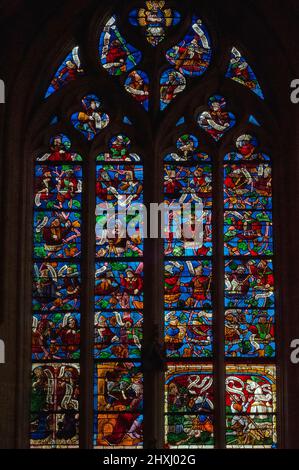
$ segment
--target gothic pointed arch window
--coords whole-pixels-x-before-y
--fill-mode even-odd
[[[93,11],[84,35],[82,31],[56,63],[43,90],[42,116],[47,116],[47,125],[35,135],[33,147],[34,168],[33,211],[32,376],[29,442],[31,448],[140,448],[145,447],[188,448],[272,448],[279,445],[279,398],[277,380],[277,354],[278,320],[275,300],[272,185],[273,148],[266,87],[238,38],[222,37],[198,5],[187,6],[175,1],[132,1],[99,15]],[[151,216],[144,217],[141,208],[152,203],[190,207],[182,218],[179,209],[171,210],[169,230],[158,238],[145,237],[153,222]],[[188,218],[191,227],[201,227],[199,240],[193,239],[180,230]],[[116,221],[109,210],[112,206],[126,214]],[[200,216],[193,208],[196,203],[202,207]]]

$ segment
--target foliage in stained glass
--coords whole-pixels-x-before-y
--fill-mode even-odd
[[[30,439],[32,447],[77,447],[79,443],[78,441],[79,379],[79,364],[46,363],[48,364],[33,364],[32,369],[31,415],[30,420]]]
[[[264,96],[262,90],[254,72],[250,66],[242,55],[235,46],[233,47],[231,52],[230,65],[225,76],[245,86],[257,95],[259,98],[264,99]]]
[[[33,307],[34,311],[70,311],[78,310],[80,306],[80,265],[67,262],[48,262],[36,262],[34,265],[33,290]]]
[[[206,153],[200,152],[198,139],[193,135],[188,134],[184,134],[176,141],[177,152],[173,152],[165,156],[164,161],[169,162],[171,161],[176,162],[195,162],[206,161],[210,162],[211,160],[209,156]]]
[[[233,113],[226,111],[227,104],[225,98],[219,95],[214,95],[209,99],[208,104],[209,110],[203,112],[199,114],[198,119],[198,125],[203,129],[216,141],[221,140],[227,131],[228,132],[236,123],[236,118]]]
[[[258,309],[253,310],[247,309],[230,309],[225,311],[225,352],[227,357],[274,357],[276,348],[274,334],[275,336],[275,314],[274,310]]]
[[[93,94],[85,96],[82,100],[82,111],[72,114],[71,120],[73,125],[78,131],[82,133],[85,138],[89,141],[93,140],[99,132],[103,129],[108,126],[110,120],[109,116],[105,112],[101,111],[102,103],[96,95]]]
[[[34,220],[34,256],[37,258],[65,258],[67,257],[74,258],[79,256],[81,252],[81,214],[74,212],[69,213],[65,212],[46,212],[40,211],[35,213]]]
[[[258,151],[259,143],[258,139],[256,137],[249,134],[244,134],[239,137],[236,141],[236,146],[237,152],[233,152],[229,153],[225,156],[225,161],[262,161],[260,162],[266,161],[270,161],[270,157]]]
[[[165,311],[165,344],[166,354],[168,358],[212,357],[212,342],[213,338],[212,329],[212,311],[192,310],[169,311]]]
[[[174,66],[174,69],[187,76],[200,76],[205,73],[211,61],[212,52],[211,49],[211,42],[206,28],[200,19],[193,15],[192,21],[192,25],[183,40],[181,41],[166,52],[166,58],[170,64]]]
[[[79,54],[79,48],[77,45],[67,56],[63,62],[59,67],[56,72],[46,93],[45,98],[47,98],[62,88],[69,83],[75,80],[81,76],[85,74],[82,68],[80,59]]]
[[[211,268],[212,270],[211,261],[207,260],[199,261],[169,261],[165,261],[165,278],[164,276],[165,282],[164,301],[167,309],[170,309],[174,307],[184,309],[185,307],[194,308],[202,308],[211,309]]]
[[[214,448],[214,429],[213,416],[204,414],[172,414],[166,416],[165,429],[165,448],[177,448],[184,449],[197,448],[195,449],[204,448]]]
[[[124,359],[129,358],[133,359],[141,357],[142,329],[142,321],[143,323],[142,313],[137,311],[130,311],[120,312],[116,311],[110,312],[96,312],[95,319],[95,332],[94,355],[95,359]]]
[[[153,47],[155,47],[164,40],[167,28],[177,25],[180,21],[180,14],[169,7],[168,9],[165,1],[155,1],[145,1],[145,8],[135,9],[131,12],[129,17],[130,23],[134,26],[139,26],[145,29],[145,32],[147,40]]]
[[[224,212],[224,245],[225,247],[224,254],[228,256],[259,256],[263,255],[268,256],[273,256],[272,222],[272,213],[261,211],[256,212],[248,211],[236,212],[238,211]]]
[[[176,70],[172,69],[168,69],[162,73],[160,81],[160,109],[163,110],[172,102],[177,95],[185,90],[186,86],[186,79],[182,73]]]
[[[131,94],[133,98],[137,101],[148,111],[149,107],[149,78],[147,74],[143,71],[139,70],[133,70],[128,76],[125,83],[125,88],[127,92]]]
[[[34,314],[32,324],[32,361],[49,360],[80,360],[80,313],[65,313],[45,314],[41,312]]]
[[[136,309],[138,310],[143,308],[143,262],[128,262],[116,261],[111,263],[101,262],[96,263],[96,273],[95,300],[96,308],[100,308],[102,310],[109,309],[120,309],[124,310],[131,309]]]
[[[111,75],[119,76],[135,68],[140,63],[142,56],[141,52],[127,42],[123,37],[119,31],[116,24],[116,17],[112,16],[105,26],[101,35],[99,45],[99,54],[101,63],[104,69]]]
[[[36,165],[35,170],[35,208],[56,210],[54,209],[81,209],[82,197],[82,170],[81,166],[61,165]]]
[[[235,259],[227,262],[225,268],[225,306],[231,308],[239,307],[252,308],[271,308],[274,304],[274,278],[272,261],[265,259],[251,259],[247,261]]]
[[[103,161],[108,162],[113,161],[117,162],[118,161],[131,161],[135,162],[140,161],[140,157],[135,153],[130,153],[131,143],[129,137],[123,134],[120,134],[115,136],[110,140],[109,145],[109,152],[100,154],[97,158],[98,161]]]
[[[73,161],[82,162],[82,157],[76,153],[70,152],[71,146],[71,142],[69,138],[63,134],[59,134],[50,139],[50,152],[42,155],[37,158],[37,161],[42,162],[48,161],[53,162],[75,162]]]

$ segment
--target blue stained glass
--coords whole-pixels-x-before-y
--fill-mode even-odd
[[[45,98],[47,98],[57,91],[59,90],[69,83],[75,80],[80,76],[84,74],[84,72],[81,66],[81,63],[79,55],[79,47],[75,47],[72,51],[65,59],[58,69],[46,93]]]
[[[248,122],[256,126],[261,127],[261,125],[256,118],[252,115],[250,115],[249,118]]]
[[[259,98],[264,99],[264,96],[262,90],[254,72],[250,66],[242,55],[237,48],[233,47],[231,52],[231,56],[230,63],[226,76],[227,77],[245,86],[259,97]]]
[[[183,124],[185,123],[185,119],[186,118],[182,117],[177,121],[176,126],[177,127],[178,127]]]
[[[116,17],[112,16],[106,24],[101,34],[99,46],[99,53],[102,66],[109,74],[119,76],[135,68],[140,63],[142,56],[141,52],[127,42],[120,33],[116,25]]]
[[[132,125],[132,121],[126,116],[124,116],[123,121],[124,124],[132,126],[130,125]]]

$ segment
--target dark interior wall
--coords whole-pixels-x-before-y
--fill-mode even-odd
[[[6,82],[6,105],[0,105],[1,211],[2,228],[1,283],[0,337],[6,341],[6,365],[0,365],[0,448],[12,448],[23,445],[18,438],[18,430],[27,411],[26,404],[22,407],[23,388],[22,375],[23,327],[22,303],[26,296],[22,289],[25,283],[26,241],[28,237],[21,229],[26,222],[24,201],[26,193],[24,185],[26,168],[23,150],[27,128],[40,99],[42,72],[49,74],[46,67],[51,67],[51,61],[68,40],[84,15],[94,8],[103,12],[114,3],[116,8],[120,0],[98,1],[89,0],[51,1],[36,2],[25,0],[2,2],[0,9],[0,78]],[[297,35],[299,16],[299,0],[227,0],[223,2],[202,1],[202,5],[214,16],[216,25],[219,30],[243,43],[255,59],[257,69],[267,89],[269,110],[275,120],[282,145],[281,159],[278,163],[279,185],[275,188],[279,215],[279,283],[278,290],[281,306],[281,355],[285,370],[283,377],[283,391],[285,432],[283,446],[290,448],[299,448],[299,436],[297,430],[299,419],[299,367],[289,362],[289,346],[292,339],[299,338],[299,273],[298,266],[299,238],[297,234],[299,223],[299,136],[298,131],[299,107],[290,102],[290,81],[299,77]],[[199,1],[185,0],[191,6],[198,5]]]

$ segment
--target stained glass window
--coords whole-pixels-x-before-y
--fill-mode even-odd
[[[96,47],[87,48],[83,36],[50,76],[44,102],[47,112],[47,146],[35,153],[32,228],[33,232],[32,353],[32,373],[30,423],[30,447],[35,448],[139,448],[157,445],[167,448],[273,448],[279,445],[277,395],[277,329],[274,233],[272,193],[272,151],[266,146],[263,114],[265,95],[248,54],[241,47],[219,41],[226,50],[224,59],[215,41],[218,32],[207,27],[199,13],[188,12],[176,1],[144,1],[138,3],[120,2],[118,11],[104,15],[95,31],[91,31]],[[153,220],[142,212],[144,202],[163,202],[161,240],[146,240],[146,230]],[[153,433],[163,416],[164,426],[159,438]],[[251,99],[242,101],[246,93]]]
[[[130,152],[131,142],[126,135],[120,134],[111,138],[109,145],[109,151],[98,155],[96,169],[96,254],[95,277],[95,320],[94,357],[95,361],[94,384],[94,447],[99,448],[111,448],[142,447],[143,439],[143,376],[140,362],[141,357],[143,326],[143,254],[142,217],[138,211],[143,201],[143,166],[139,163],[141,159],[136,153]],[[130,205],[136,208],[136,213],[129,215],[125,213],[122,221],[120,215],[121,208],[128,209]],[[113,230],[109,231],[111,224],[109,213],[113,209],[117,209],[117,214],[113,216]],[[127,229],[133,222],[134,228],[131,235]]]
[[[71,142],[64,134],[51,138],[49,152],[37,156],[35,166],[33,241],[34,264],[33,279],[32,350],[32,375],[30,433],[30,446],[35,448],[79,447],[79,409],[80,347],[81,343],[80,332],[81,317],[80,312],[81,260],[82,192],[82,171],[81,158],[77,153],[71,152]]]

